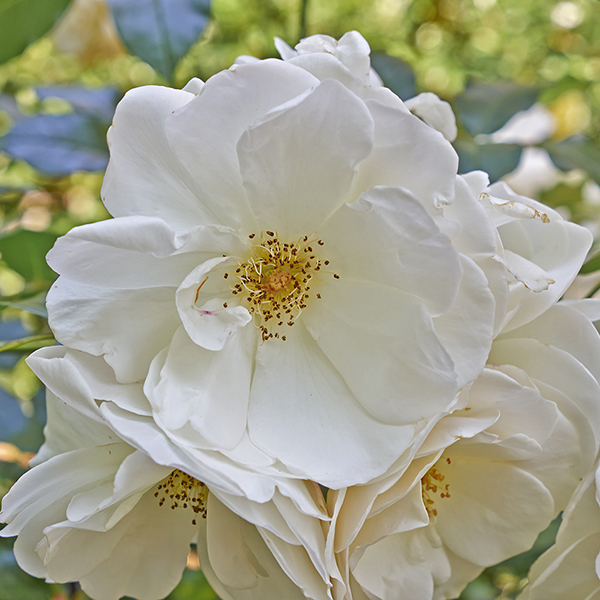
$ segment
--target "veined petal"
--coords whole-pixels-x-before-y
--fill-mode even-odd
[[[99,356],[103,355],[107,363],[114,369],[117,379],[122,383],[131,383],[143,379],[154,356],[168,344],[180,321],[175,304],[175,288],[155,288],[143,290],[116,290],[79,284],[65,278],[59,278],[50,291],[47,300],[50,324],[58,341],[70,347]]]
[[[266,115],[265,119],[253,126],[241,137],[238,148],[241,171],[250,204],[262,229],[271,229],[291,240],[312,233],[347,199],[357,164],[368,156],[372,145],[373,121],[363,102],[334,79],[326,81]]]
[[[161,424],[167,429],[174,432],[188,423],[210,444],[217,449],[233,449],[238,445],[246,428],[246,420],[253,361],[257,340],[257,333],[254,328],[248,327],[229,338],[219,352],[212,352],[194,344],[182,327],[177,330],[167,353],[161,353],[152,364],[145,386],[145,391]]]
[[[440,342],[432,326],[431,319],[421,303],[415,297],[389,287],[340,279],[322,287],[322,299],[316,299],[302,315],[302,320],[320,348],[365,410],[385,423],[405,425],[428,418],[448,408],[457,390],[457,378],[452,360]]]
[[[586,368],[569,353],[533,339],[515,339],[497,340],[492,347],[489,360],[494,364],[512,364],[527,372],[529,376],[552,386],[562,392],[572,400],[587,417],[594,430],[596,440],[600,439],[600,407],[597,400],[600,395],[600,387],[597,381]]]
[[[325,243],[324,252],[332,264],[331,268],[342,276],[397,288],[422,299],[434,316],[444,313],[455,299],[461,280],[462,270],[458,255],[447,236],[441,233],[433,220],[411,193],[404,189],[379,186],[364,193],[355,203],[342,205],[319,230],[318,235]]]
[[[500,181],[489,188],[489,194],[481,194],[482,201],[494,199],[494,203],[487,202],[488,211],[498,228],[503,248],[511,252],[506,258],[520,283],[514,284],[511,288],[508,312],[516,312],[502,330],[506,332],[516,328],[532,320],[544,312],[560,298],[578,273],[592,242],[592,235],[586,228],[563,220],[558,213],[535,201],[516,194]],[[527,286],[530,278],[534,282],[530,290]],[[528,261],[541,270],[528,266]],[[516,259],[514,253],[526,261]]]
[[[166,118],[196,97],[190,93],[161,86],[146,86],[129,91],[118,105],[108,139],[111,157],[102,188],[102,200],[113,216],[142,215],[159,217],[180,230],[188,229],[190,223],[218,223],[199,200],[202,194],[195,181],[177,158],[166,137],[165,124]]]
[[[468,257],[460,255],[463,271],[458,294],[449,310],[442,315],[433,319],[434,328],[443,346],[449,354],[454,363],[458,378],[457,385],[459,390],[478,376],[486,363],[494,332],[495,300],[483,271]]]
[[[211,258],[225,254],[235,254],[243,248],[237,236],[225,228],[196,227],[183,234],[177,233],[164,221],[158,218],[131,216],[77,227],[58,240],[48,255],[49,264],[56,272],[80,283],[102,287],[122,289],[137,289],[170,286],[177,287],[189,272],[199,264]]]
[[[591,372],[596,380],[600,382],[600,339],[597,331],[592,322],[578,311],[562,302],[546,310],[541,316],[521,327],[502,334],[500,339],[533,339],[566,352],[575,358]]]
[[[450,142],[454,141],[457,135],[457,130],[456,119],[451,106],[448,102],[442,100],[436,95],[430,92],[426,92],[420,94],[415,97],[410,99],[405,102],[406,107],[414,114],[421,118],[430,126],[438,131]]]
[[[57,522],[64,518],[65,511],[73,493],[95,487],[111,479],[125,456],[134,450],[126,444],[116,443],[108,445],[79,449],[53,457],[22,476],[3,499],[1,521],[10,523],[0,532],[2,537],[19,534],[15,546],[15,553],[18,563],[25,571],[39,577],[45,577],[47,572],[41,559],[32,550],[43,537],[43,530],[49,522]]]
[[[251,64],[237,65],[210,78],[204,85],[202,90],[186,107],[169,117],[167,124],[167,134],[170,145],[177,157],[186,168],[202,191],[202,204],[216,216],[221,224],[239,226],[254,230],[252,216],[247,203],[240,175],[236,147],[242,133],[270,110],[294,98],[319,82],[312,75],[301,69],[277,60],[266,60]]]
[[[405,188],[414,194],[432,216],[436,213],[436,206],[451,203],[454,197],[454,183],[458,166],[458,157],[452,147],[440,133],[403,108],[387,106],[375,100],[365,101],[375,121],[375,138],[373,150],[368,158],[361,163],[358,177],[352,193],[352,198],[356,198],[365,191],[377,185],[382,185]]]
[[[79,579],[84,592],[99,600],[116,600],[124,595],[155,600],[165,597],[179,582],[185,566],[190,544],[195,536],[196,530],[188,511],[180,510],[172,511],[161,507],[151,492],[147,492],[129,513],[107,531],[92,531],[81,528],[71,528],[65,536],[58,526],[48,527],[45,532],[49,542],[49,552],[53,555],[47,566],[50,577],[55,581],[64,582]]]
[[[266,530],[259,529],[260,533],[283,570],[303,593],[304,597],[316,600],[332,600],[329,590],[329,582],[320,577],[309,557],[306,548],[301,545],[291,545],[286,543]]]
[[[385,424],[369,416],[359,404],[345,382],[299,321],[290,330],[287,341],[272,340],[258,348],[248,418],[250,438],[258,446],[287,465],[290,470],[332,488],[365,482],[384,472],[411,442],[414,432],[413,426],[398,427]],[[371,448],[369,453],[363,452],[365,447]]]
[[[229,298],[231,294],[227,288],[223,289],[222,296],[211,299],[205,302],[199,301],[201,289],[208,280],[213,269],[229,259],[222,257],[209,260],[196,267],[184,280],[179,287],[176,294],[177,309],[184,327],[191,339],[199,346],[208,350],[215,351],[221,350],[229,338],[251,321],[252,317],[246,308],[239,305],[228,306],[227,302],[223,302],[223,297]],[[214,286],[210,290],[217,293],[222,290]]]
[[[253,566],[258,576],[255,587],[249,589],[237,590],[227,586],[218,578],[210,560],[219,560],[214,558],[208,545],[207,529],[202,522],[199,529],[197,546],[200,563],[203,572],[212,587],[220,598],[232,600],[263,600],[269,597],[290,600],[305,600],[305,596],[299,588],[288,578],[259,534],[255,526],[244,531],[243,541],[244,545],[242,549],[249,564]]]
[[[222,453],[208,450],[201,450],[172,442],[151,418],[131,414],[111,403],[106,402],[101,405],[101,412],[111,426],[121,438],[135,443],[138,448],[149,456],[158,464],[177,468],[203,482],[212,490],[219,489],[231,494],[243,495],[253,502],[264,503],[271,499],[275,491],[276,481],[272,476],[264,475],[251,471],[245,463],[235,462]]]
[[[554,503],[551,495],[538,479],[513,465],[493,461],[463,460],[454,457],[450,466],[444,470],[444,484],[449,484],[450,496],[435,503],[439,513],[436,527],[445,544],[456,554],[482,567],[496,563],[531,547],[537,536],[549,523],[554,515]]]
[[[353,575],[361,586],[369,593],[369,597],[381,600],[394,600],[401,597],[423,600],[433,598],[435,583],[442,582],[450,576],[450,566],[443,549],[436,544],[432,544],[426,533],[418,531],[405,534],[391,535],[366,550],[358,564],[353,570]]]
[[[114,372],[102,358],[62,346],[42,348],[28,357],[27,363],[45,385],[57,395],[65,403],[69,404],[69,410],[73,409],[84,416],[103,423],[96,400],[109,400],[134,413],[146,415],[151,414],[151,407],[143,392],[142,383],[121,384],[116,379]]]

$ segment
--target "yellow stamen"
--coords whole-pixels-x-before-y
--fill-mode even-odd
[[[173,511],[178,508],[191,509],[194,514],[192,522],[195,526],[196,522],[196,515],[199,514],[205,519],[207,515],[207,510],[206,506],[208,495],[208,489],[204,483],[178,469],[174,469],[158,486],[154,496],[159,499],[159,506],[170,503],[170,507]]]
[[[439,494],[440,499],[450,498],[449,484],[443,484],[446,476],[437,468],[441,461],[439,461],[421,478],[422,495],[423,501],[427,512],[430,518],[437,517],[439,511],[434,507],[435,501],[435,495]],[[450,466],[451,459],[447,458],[443,461]]]
[[[257,318],[263,341],[274,337],[286,341],[286,335],[280,335],[279,327],[293,326],[294,322],[307,306],[310,298],[311,282],[324,265],[329,265],[329,261],[321,261],[316,255],[312,246],[315,242],[320,246],[325,245],[322,240],[310,240],[307,235],[294,242],[282,242],[274,231],[266,231],[261,233],[257,242],[251,246],[251,254],[245,261],[240,262],[232,275],[235,282],[232,286],[232,295],[242,295],[242,302]],[[257,234],[250,234],[249,239],[254,240]],[[231,273],[225,273],[224,278],[228,279]],[[320,299],[322,294],[317,294],[315,298]],[[339,279],[338,274],[332,274],[335,278]]]

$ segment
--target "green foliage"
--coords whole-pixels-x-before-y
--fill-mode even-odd
[[[0,0],[0,41],[0,63],[19,55],[27,46],[49,31],[69,4],[70,0]]]
[[[19,568],[12,556],[12,540],[0,539],[0,600],[50,600],[52,597],[62,586],[49,586],[42,580],[34,578],[28,575]]]
[[[490,176],[490,181],[494,182],[513,170],[517,167],[521,156],[522,148],[520,145],[512,144],[478,144],[474,139],[467,137],[456,139],[453,144],[459,156],[459,173],[466,173],[473,170],[482,170],[487,172]]]
[[[560,142],[548,141],[543,144],[548,151],[553,160],[558,167],[564,170],[579,168],[587,172],[598,183],[600,183],[600,147],[588,139],[575,136]]]
[[[50,269],[45,260],[45,256],[52,247],[57,239],[56,235],[46,232],[37,232],[21,230],[0,237],[0,251],[3,261],[12,269],[21,275],[28,281],[51,282],[56,278],[56,274]]]
[[[410,67],[402,61],[396,58],[381,52],[372,53],[371,62],[373,68],[381,78],[385,86],[389,88],[402,99],[406,100],[413,97],[417,94],[414,74]]]
[[[176,66],[180,59],[184,57],[203,32],[208,23],[211,0],[108,0],[118,30],[124,43],[131,53],[142,58],[167,79],[171,80]]]
[[[169,595],[167,600],[219,600],[218,597],[212,589],[201,571],[186,570],[180,583],[174,591]]]
[[[471,135],[490,134],[501,128],[516,112],[530,108],[536,100],[539,91],[535,87],[519,85],[509,82],[501,82],[492,84],[473,83],[469,84],[464,92],[456,97],[455,102],[458,117],[465,128]]]

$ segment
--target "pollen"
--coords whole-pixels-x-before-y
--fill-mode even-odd
[[[264,231],[260,235],[252,234],[248,236],[252,242],[248,258],[237,265],[234,271],[224,274],[225,279],[234,280],[231,289],[233,295],[241,299],[242,304],[255,316],[263,341],[275,338],[286,341],[285,333],[281,328],[294,325],[295,321],[306,308],[313,297],[311,286],[319,272],[340,279],[337,274],[323,271],[323,266],[330,262],[321,260],[314,251],[313,246],[325,246],[322,240],[311,239],[307,236],[291,242],[282,241],[275,231]],[[317,301],[323,296],[319,293],[314,296]]]
[[[438,516],[438,510],[434,506],[438,495],[441,500],[451,497],[450,490],[450,486],[448,483],[444,484],[446,477],[437,466],[443,461],[439,460],[421,479],[422,497],[426,510],[430,519]],[[452,464],[450,458],[445,458],[443,462],[448,465]]]
[[[184,509],[191,510],[193,514],[192,519],[192,524],[197,524],[196,517],[199,513],[203,519],[207,517],[207,507],[208,489],[204,483],[178,469],[174,469],[163,481],[159,483],[153,496],[158,499],[159,506],[170,506],[171,510],[180,509]]]

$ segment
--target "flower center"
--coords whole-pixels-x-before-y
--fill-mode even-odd
[[[439,461],[421,478],[422,496],[425,507],[430,519],[438,515],[438,510],[434,507],[436,496],[439,495],[439,499],[450,498],[449,484],[443,484],[445,477],[437,467]],[[445,461],[449,466],[451,463],[451,459],[446,457]]]
[[[173,511],[178,508],[189,509],[193,510],[194,516],[192,519],[192,524],[197,524],[195,516],[199,513],[205,519],[207,515],[207,511],[206,504],[208,496],[208,489],[204,483],[178,469],[174,469],[158,486],[154,496],[159,499],[159,507],[170,502],[170,507]]]
[[[321,260],[313,249],[324,244],[323,240],[312,240],[305,236],[294,242],[282,242],[275,232],[265,231],[260,234],[257,243],[252,244],[249,258],[239,263],[235,271],[236,282],[232,285],[232,294],[242,296],[242,301],[251,314],[257,315],[263,341],[273,338],[278,338],[285,341],[286,337],[281,328],[292,325],[306,307],[309,300],[312,296],[311,284],[316,274],[329,264],[329,260]],[[316,293],[314,297],[319,300],[322,294]],[[253,241],[257,235],[251,234],[249,238]],[[339,279],[339,275],[331,273],[335,279]],[[230,277],[230,273],[225,273],[224,278]]]

